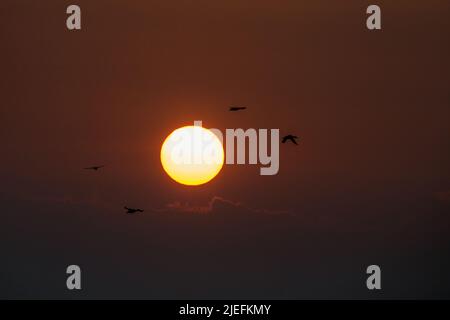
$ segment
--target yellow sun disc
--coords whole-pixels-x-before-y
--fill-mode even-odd
[[[165,140],[161,149],[161,162],[165,171],[171,178],[179,183],[192,186],[206,183],[215,177],[221,171],[224,161],[224,152],[222,142],[212,131],[200,126],[186,126],[177,129],[170,134]]]

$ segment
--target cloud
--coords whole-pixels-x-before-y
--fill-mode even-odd
[[[217,206],[217,203],[221,203],[227,205],[231,207],[238,207],[242,205],[238,202],[234,202],[221,197],[215,196],[205,205],[201,206],[203,205],[198,206],[192,205],[186,202],[184,203],[177,201],[167,204],[166,207],[169,210],[184,212],[195,213],[209,213],[214,211],[215,206]]]
[[[204,214],[217,213],[228,210],[238,211],[242,211],[243,213],[266,214],[292,214],[286,210],[272,210],[261,208],[254,208],[240,202],[229,200],[219,196],[215,196],[210,199],[207,204],[203,205],[191,205],[190,203],[177,201],[167,204],[164,209],[154,210],[160,212],[178,212],[189,213]]]
[[[162,208],[149,209],[146,206],[143,210],[156,213],[181,213],[204,214],[212,214],[221,215],[219,214],[246,215],[256,214],[263,215],[294,215],[288,210],[275,210],[263,208],[256,208],[240,202],[234,201],[218,196],[214,196],[205,204],[195,205],[188,202],[175,201],[167,204]],[[96,197],[76,197],[69,195],[62,195],[58,196],[34,197],[32,200],[51,204],[67,206],[83,206],[116,211],[119,206],[117,206]]]

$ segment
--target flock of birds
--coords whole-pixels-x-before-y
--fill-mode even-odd
[[[296,145],[298,145],[297,141],[296,140],[300,137],[290,134],[287,135],[282,137],[282,143],[286,143],[286,142],[290,141]],[[229,108],[229,111],[234,112],[244,110],[248,109],[246,108],[248,107],[233,106]]]
[[[125,211],[126,209],[126,214],[135,214],[144,212],[144,210],[142,209],[134,208],[130,208],[126,206],[124,206]],[[100,169],[105,167],[105,165],[101,165],[99,166],[93,166],[84,168],[82,169],[89,170],[97,171]]]
[[[296,136],[291,134],[289,134],[282,137],[282,143],[286,143],[286,142],[290,141],[296,145],[298,145],[297,141],[296,140],[300,138]],[[126,209],[126,214],[133,215],[131,214],[136,214],[144,212],[144,210],[143,209],[135,208],[130,208],[126,206],[124,206],[125,211]],[[99,166],[93,166],[84,168],[82,169],[97,171],[105,167],[105,165],[97,165]],[[240,111],[247,109],[247,107],[231,107],[230,106],[229,111],[233,112]]]

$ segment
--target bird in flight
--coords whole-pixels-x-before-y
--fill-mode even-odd
[[[100,166],[95,166],[83,168],[86,170],[92,170],[96,171],[106,166],[102,165]]]
[[[285,142],[290,141],[295,144],[297,145],[299,144],[295,141],[300,137],[298,137],[290,134],[285,136],[282,139],[282,143],[287,143]]]
[[[144,210],[140,209],[129,208],[126,206],[123,208],[128,211],[125,213],[130,214],[132,214],[144,212]]]
[[[247,108],[245,107],[231,107],[230,106],[229,111],[237,111],[244,110]]]

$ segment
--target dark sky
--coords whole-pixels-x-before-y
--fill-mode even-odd
[[[365,25],[367,1],[222,1],[135,1],[115,0],[75,1],[82,9],[82,31],[66,30],[66,7],[74,1],[1,0],[0,5],[0,132],[1,152],[0,298],[450,298],[450,61],[450,1],[375,1],[382,9],[382,31],[370,32]],[[202,187],[186,187],[173,182],[163,171],[158,157],[163,139],[174,129],[200,119],[207,128],[279,128],[282,134],[293,133],[302,137],[299,147],[282,144],[279,175],[259,176],[259,166],[225,166],[217,178]],[[70,293],[65,287],[65,268],[72,263],[82,267],[83,291]],[[369,292],[365,286],[367,265],[378,264],[382,270],[382,292]],[[123,205],[145,208],[144,215],[125,216]],[[249,109],[239,114],[227,112],[229,105],[245,105]],[[100,172],[86,172],[80,168],[96,164],[108,165]]]

